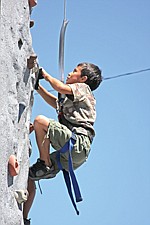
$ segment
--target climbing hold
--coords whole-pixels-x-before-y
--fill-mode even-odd
[[[34,25],[34,21],[32,19],[30,22],[30,27],[31,29]]]
[[[32,152],[32,144],[30,139],[29,141],[29,158],[31,156]],[[33,132],[32,131],[34,130],[34,125],[30,122],[29,130],[29,134]]]
[[[31,140],[29,140],[29,158],[31,156],[32,152],[32,147]]]
[[[26,104],[24,102],[20,102],[19,104],[19,108],[18,119],[18,123],[19,123],[21,116],[23,112],[26,107]]]
[[[21,37],[18,42],[18,46],[20,50],[23,44]]]
[[[19,165],[17,159],[15,155],[11,155],[9,158],[8,165],[8,169],[9,173],[11,176],[15,176],[18,175],[19,171]]]
[[[28,191],[26,190],[16,190],[14,193],[16,201],[20,204],[26,202],[29,195]]]
[[[37,57],[36,55],[31,55],[29,59],[27,59],[27,66],[30,70],[31,69],[36,65],[36,61]]]
[[[31,7],[33,7],[37,5],[37,0],[28,0],[30,8]]]
[[[32,132],[34,129],[34,125],[31,123],[30,122],[29,133],[33,133]]]

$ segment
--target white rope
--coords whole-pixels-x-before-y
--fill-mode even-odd
[[[63,83],[64,81],[64,49],[65,39],[65,35],[66,27],[69,21],[66,18],[66,0],[64,0],[64,17],[60,32],[59,45],[59,73],[60,79]]]

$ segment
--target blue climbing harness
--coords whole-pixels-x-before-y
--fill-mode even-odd
[[[82,201],[82,199],[78,183],[76,178],[75,175],[73,168],[71,153],[72,150],[76,141],[76,137],[74,133],[72,133],[72,135],[68,142],[57,152],[57,161],[59,169],[63,171],[63,173],[65,181],[69,195],[71,199],[73,205],[76,211],[77,215],[79,215],[79,211],[78,210],[72,193],[71,182],[72,180],[72,184],[76,200],[76,202],[78,202]],[[64,170],[61,164],[60,159],[61,154],[66,153],[68,150],[68,171]]]

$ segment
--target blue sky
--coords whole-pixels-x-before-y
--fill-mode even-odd
[[[79,182],[84,201],[78,204],[80,215],[76,215],[67,193],[61,172],[56,178],[52,180],[41,181],[43,193],[41,196],[38,187],[34,204],[29,216],[32,220],[32,224],[41,225],[58,224],[69,225],[95,225],[99,224],[104,225],[150,225],[150,139],[150,90],[149,86],[150,82],[150,71],[130,76],[111,80],[103,81],[100,87],[94,93],[97,103],[97,119],[95,125],[96,135],[88,161],[76,172]],[[123,1],[115,0],[79,0],[71,1],[67,0],[67,18],[69,22],[66,33],[65,50],[65,74],[67,75],[79,62],[86,61],[97,64],[102,69],[103,77],[107,77],[123,73],[130,72],[142,69],[150,68],[150,0],[127,0]],[[58,58],[58,53],[59,33],[63,18],[63,0],[38,0],[38,4],[33,10],[31,17],[35,21],[35,25],[31,30],[34,50],[38,56],[39,64],[55,77],[59,79]],[[55,111],[44,102],[39,95],[35,94],[32,115],[32,122],[37,115],[41,114],[51,118],[57,119]],[[31,164],[35,162],[38,156],[37,146],[36,146],[34,134],[30,135],[33,147],[33,152],[30,160]],[[46,81],[40,81],[46,89],[50,90],[51,88]]]

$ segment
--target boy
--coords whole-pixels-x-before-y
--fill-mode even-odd
[[[42,68],[42,75],[46,81],[48,81],[52,87],[54,89],[59,93],[65,97],[60,99],[59,99],[44,89],[41,85],[37,85],[37,91],[42,97],[46,102],[58,111],[59,122],[45,117],[41,115],[36,117],[34,123],[34,128],[36,136],[36,139],[39,151],[40,157],[34,165],[30,167],[29,173],[29,177],[33,180],[37,180],[51,178],[55,177],[59,170],[57,163],[56,155],[58,150],[60,150],[71,137],[73,132],[76,137],[76,141],[74,145],[73,149],[71,153],[72,157],[73,167],[75,169],[82,165],[86,160],[89,154],[90,150],[90,146],[95,135],[95,132],[93,126],[96,118],[95,103],[95,99],[92,92],[94,90],[99,86],[102,80],[101,71],[96,65],[87,62],[78,64],[76,68],[70,73],[69,73],[65,84],[51,76]],[[63,154],[62,153],[60,159],[63,169],[68,170],[68,154],[67,152]],[[49,155],[50,143],[56,151]]]

